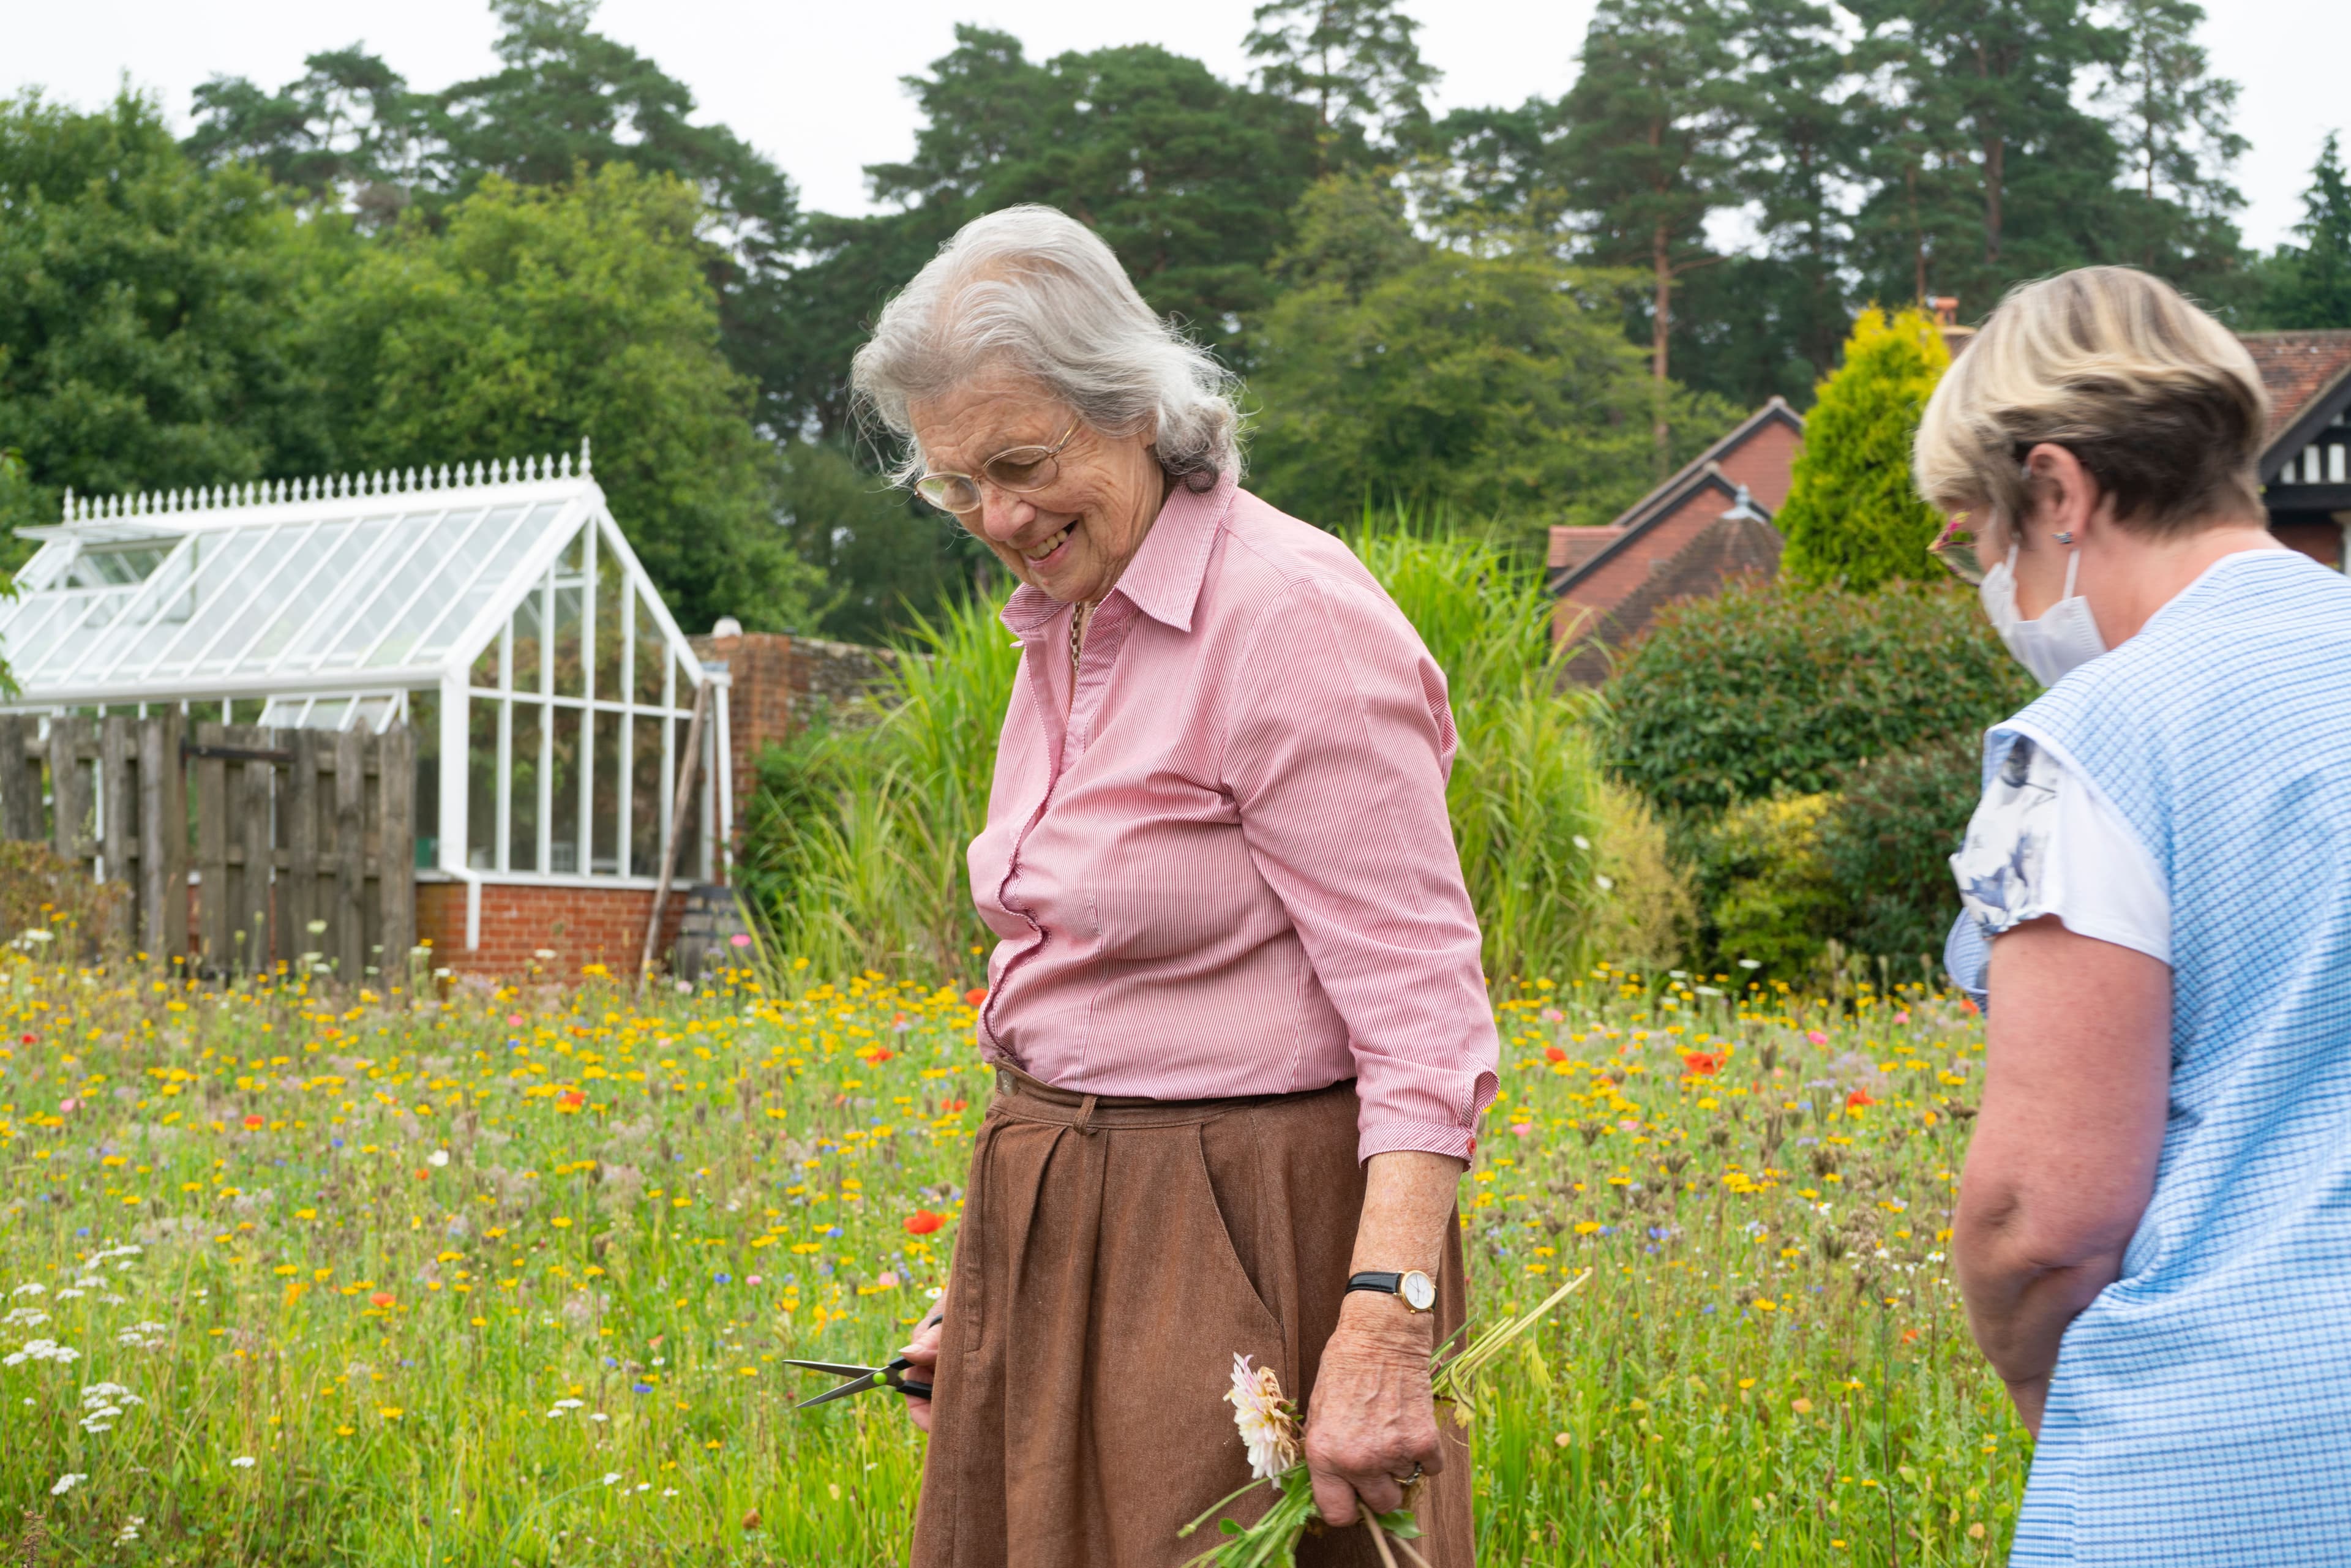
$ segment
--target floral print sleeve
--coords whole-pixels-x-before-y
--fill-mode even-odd
[[[2050,913],[2051,841],[2058,822],[2058,791],[2063,770],[2048,753],[2025,737],[2018,737],[1984,792],[1952,864],[1964,909],[1986,939],[2021,924]]]

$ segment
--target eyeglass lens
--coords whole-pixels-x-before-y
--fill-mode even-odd
[[[1059,475],[1056,449],[1047,446],[1023,446],[1001,452],[983,464],[982,472],[989,481],[1009,493],[1028,493],[1051,485]],[[931,504],[958,516],[977,509],[983,500],[977,484],[970,476],[953,474],[935,474],[923,476],[915,485],[916,492]]]

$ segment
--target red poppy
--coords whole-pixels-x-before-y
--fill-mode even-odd
[[[369,1297],[371,1305],[380,1310],[388,1310],[392,1307],[395,1299],[392,1293],[385,1291],[375,1291]]]
[[[248,1130],[259,1130],[265,1126],[265,1119],[257,1114],[248,1114],[242,1119],[242,1125]]]
[[[1845,1101],[1846,1109],[1851,1110],[1863,1108],[1878,1103],[1865,1090],[1857,1088],[1849,1093]]]
[[[1567,1060],[1567,1053],[1559,1046],[1550,1046],[1545,1048],[1543,1054],[1546,1060],[1552,1062],[1561,1062]]]
[[[977,1008],[985,1001],[988,994],[985,988],[973,988],[965,993],[964,999],[968,1006]]]
[[[1978,1015],[1980,1010],[1978,1005],[1970,998],[1961,997],[1960,1005],[1969,1015]]]
[[[564,1092],[559,1096],[558,1104],[560,1109],[570,1111],[578,1111],[586,1104],[587,1097],[583,1091],[572,1090]]]
[[[859,1054],[870,1064],[877,1066],[893,1058],[895,1053],[887,1048],[877,1045]]]
[[[36,1042],[36,1035],[27,1031],[20,1037],[23,1043],[31,1044]]]
[[[1728,1053],[1711,1053],[1697,1051],[1682,1052],[1681,1058],[1688,1075],[1702,1077],[1714,1075],[1724,1063]]]
[[[908,1234],[925,1235],[933,1233],[941,1228],[945,1222],[945,1216],[925,1208],[919,1208],[904,1221],[904,1228]]]
[[[967,1100],[961,1098],[957,1098],[946,1102],[945,1110],[950,1113],[960,1113],[966,1110],[967,1106]]]

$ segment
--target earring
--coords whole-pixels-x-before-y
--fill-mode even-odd
[[[2055,541],[2061,545],[2071,545],[2074,541],[2074,534],[2070,531],[2057,531],[2053,536]]]

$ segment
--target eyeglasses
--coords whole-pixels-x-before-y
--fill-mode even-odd
[[[1004,491],[1017,494],[1030,493],[1050,486],[1058,477],[1058,455],[1076,435],[1080,423],[1073,420],[1060,438],[1049,445],[1019,445],[1001,451],[980,465],[979,476]],[[942,510],[959,517],[979,509],[983,499],[977,476],[958,473],[931,472],[917,480],[914,488],[923,499]]]
[[[1970,514],[1960,513],[1954,516],[1938,537],[1928,548],[1928,553],[1959,580],[1971,586],[1980,586],[1985,574],[1975,549],[1980,530],[1971,522]]]

